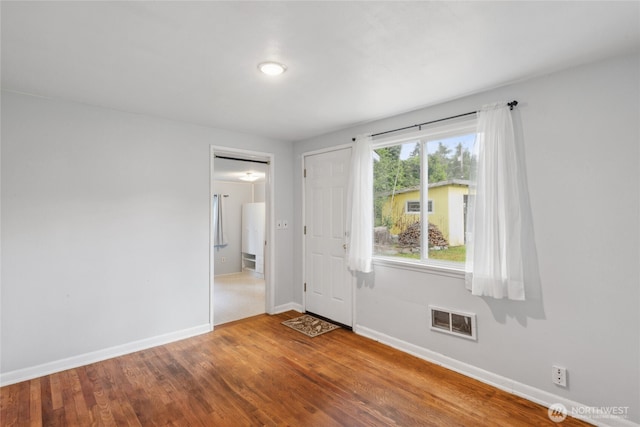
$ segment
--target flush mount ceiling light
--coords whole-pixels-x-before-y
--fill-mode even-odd
[[[279,75],[283,73],[287,70],[286,66],[282,64],[274,62],[263,62],[258,65],[258,69],[263,73],[270,76],[275,76]]]
[[[260,178],[260,175],[256,173],[251,172],[247,172],[246,174],[239,177],[238,179],[245,181],[253,182]]]

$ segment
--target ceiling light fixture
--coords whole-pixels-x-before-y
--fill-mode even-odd
[[[283,73],[287,70],[286,66],[282,64],[274,62],[263,62],[258,65],[258,69],[263,73],[270,76],[275,76],[279,75]]]
[[[238,178],[239,179],[243,181],[247,181],[251,182],[255,181],[260,178],[260,175],[256,173],[248,172],[247,171],[246,175],[243,175]]]

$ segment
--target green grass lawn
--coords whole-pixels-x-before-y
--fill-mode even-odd
[[[445,250],[429,250],[429,258],[432,259],[459,262],[465,262],[466,256],[466,246],[456,246],[454,247],[450,247]]]
[[[393,255],[396,257],[406,258],[411,259],[421,259],[420,253],[416,252],[417,253],[400,253]]]
[[[466,246],[456,246],[454,247],[450,247],[445,250],[429,250],[429,258],[432,259],[450,261],[456,262],[460,262],[464,263],[466,258]],[[413,259],[421,259],[420,253],[399,253],[393,256],[404,258]]]

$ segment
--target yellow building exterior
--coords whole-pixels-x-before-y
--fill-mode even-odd
[[[440,230],[451,246],[460,246],[465,244],[465,221],[466,197],[469,193],[469,182],[465,180],[449,180],[430,184],[424,198],[426,204],[425,209],[421,209],[420,202],[420,192],[418,188],[411,188],[402,190],[394,194],[388,195],[382,209],[383,220],[391,225],[390,230],[391,234],[399,234],[411,224],[420,221],[422,212],[427,211],[429,223],[433,224]]]

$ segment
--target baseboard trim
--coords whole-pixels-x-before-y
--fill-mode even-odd
[[[0,373],[0,386],[4,386],[28,380],[101,361],[162,345],[210,332],[211,328],[209,323],[202,325],[178,331],[136,341],[128,343],[51,362],[31,367],[24,368],[4,373]]]
[[[618,427],[636,427],[640,425],[628,420],[620,418],[597,419],[581,414],[572,414],[571,408],[580,408],[588,406],[527,385],[516,381],[490,372],[427,349],[393,337],[361,325],[356,325],[352,330],[357,334],[374,340],[422,359],[459,373],[507,392],[547,407],[557,403],[563,404],[568,410],[570,415],[597,426]]]
[[[301,304],[295,303],[289,303],[285,304],[274,307],[273,312],[269,314],[278,314],[293,310],[301,313],[305,311],[304,310]]]

